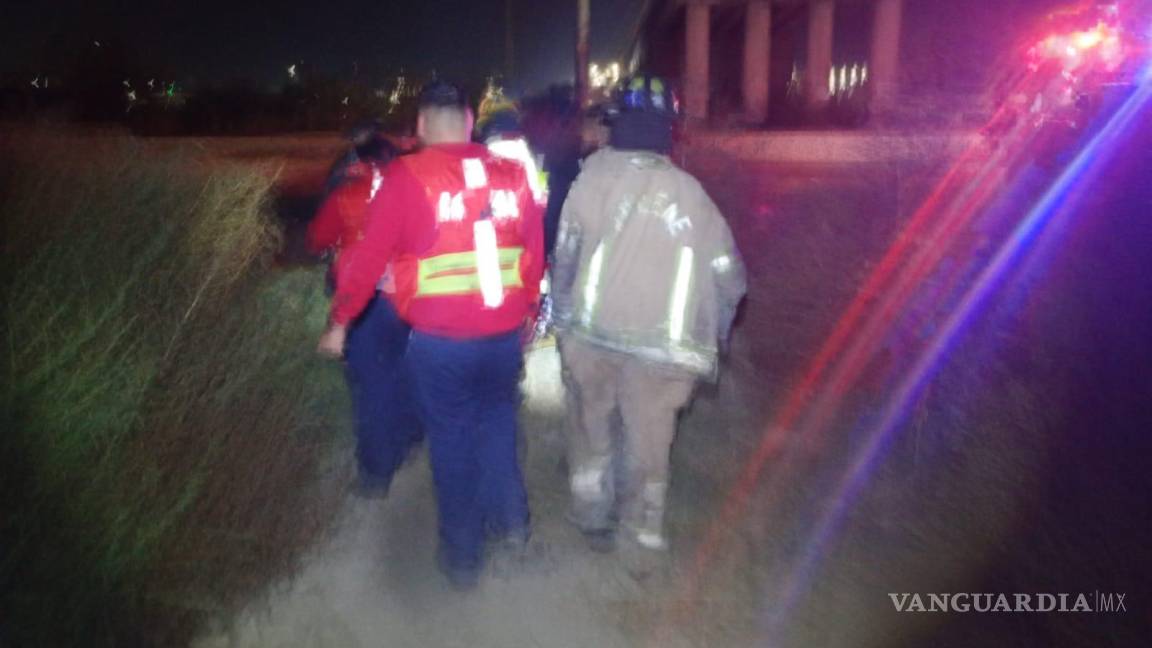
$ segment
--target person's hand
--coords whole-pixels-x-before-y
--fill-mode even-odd
[[[317,349],[320,354],[328,357],[337,359],[343,357],[347,334],[347,329],[344,325],[331,324],[321,337]]]

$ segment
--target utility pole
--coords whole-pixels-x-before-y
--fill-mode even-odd
[[[505,45],[504,86],[508,86],[511,82],[514,72],[514,33],[513,4],[514,0],[506,0],[505,7],[505,21],[506,25],[505,36]]]
[[[582,108],[586,105],[589,91],[589,81],[588,77],[589,61],[590,0],[577,0],[577,37],[575,63],[576,69],[575,84],[577,105]]]

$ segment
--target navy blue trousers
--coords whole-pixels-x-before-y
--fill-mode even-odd
[[[362,479],[369,484],[386,487],[412,447],[420,441],[421,434],[411,383],[404,360],[411,328],[399,318],[394,308],[385,297],[375,297],[349,329],[345,351],[347,378],[350,386],[356,420],[357,454]]]
[[[426,430],[439,511],[440,556],[450,569],[472,570],[480,568],[486,536],[528,533],[529,514],[517,448],[517,419],[522,352],[519,333],[473,340],[449,339],[416,332],[412,336],[408,352],[410,372],[414,380],[421,420]]]

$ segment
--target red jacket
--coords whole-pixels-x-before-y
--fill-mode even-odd
[[[534,315],[544,266],[542,206],[535,201],[523,165],[493,156],[483,145],[473,144],[433,145],[418,153],[397,159],[384,170],[381,189],[369,205],[363,239],[346,250],[333,301],[332,322],[346,325],[356,317],[373,296],[377,282],[391,261],[396,279],[396,294],[389,295],[403,318],[419,331],[455,338],[482,337],[516,331]],[[491,218],[500,248],[523,248],[514,258],[520,286],[505,291],[506,297],[499,306],[486,306],[479,291],[457,294],[428,294],[433,281],[453,276],[451,269],[432,279],[423,263],[433,256],[456,252],[469,253],[473,247],[472,222],[479,218]],[[477,162],[483,165],[483,171],[466,178],[466,169],[475,167]]]
[[[338,277],[346,263],[342,250],[352,245],[362,238],[364,224],[370,200],[378,189],[382,180],[382,173],[375,164],[361,162],[350,166],[345,181],[327,197],[316,216],[309,224],[307,234],[308,249],[316,255],[330,248],[335,248],[337,253],[333,266],[334,277]]]

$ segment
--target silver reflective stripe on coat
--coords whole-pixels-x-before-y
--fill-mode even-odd
[[[691,283],[693,266],[694,254],[692,249],[688,247],[681,247],[679,254],[675,280],[669,314],[669,337],[674,342],[679,342],[683,339],[686,310]]]
[[[602,241],[597,247],[590,260],[588,273],[583,290],[584,309],[580,320],[586,325],[591,324],[599,294],[600,279],[604,261],[604,245]]]
[[[492,220],[487,219],[474,222],[474,236],[476,267],[483,302],[486,308],[494,309],[502,305],[504,300],[504,289],[501,276],[502,272],[499,257],[496,235]]]

